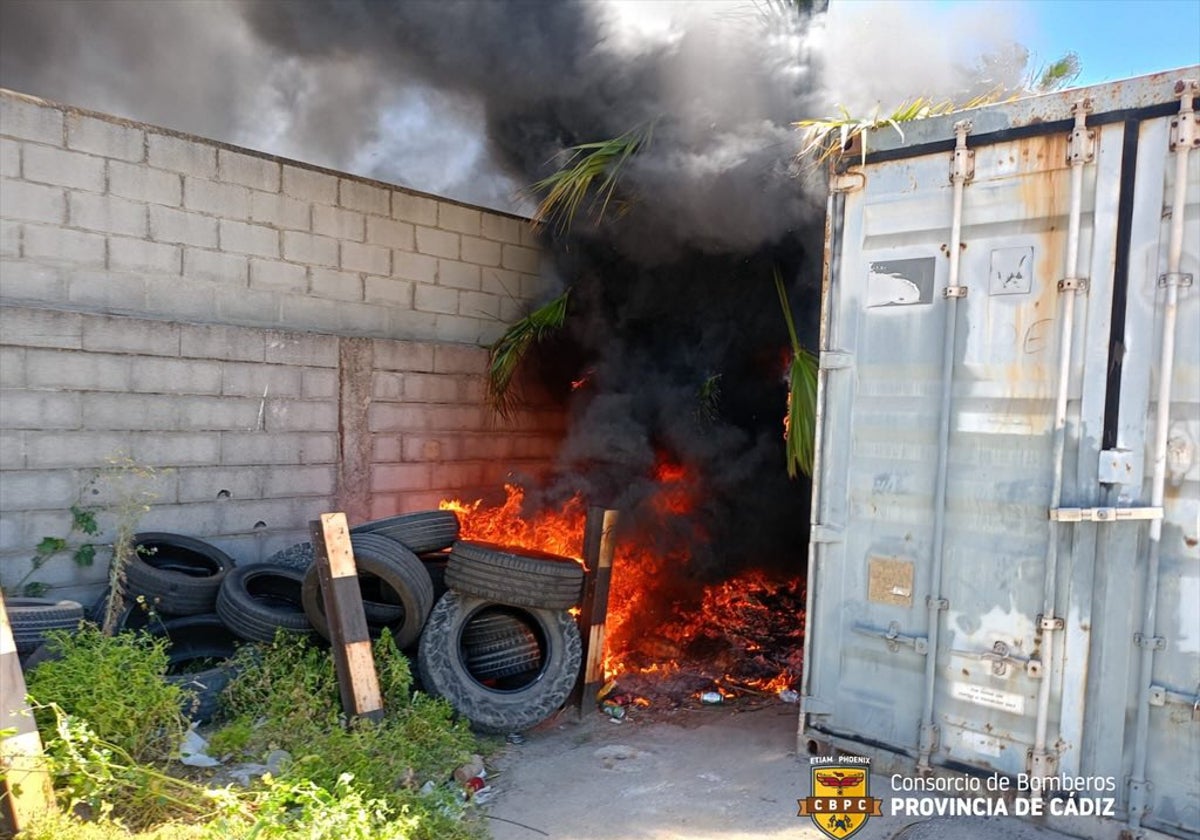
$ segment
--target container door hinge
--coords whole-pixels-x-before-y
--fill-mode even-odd
[[[968,294],[968,287],[964,285],[957,285],[953,286],[948,286],[943,289],[943,297],[947,299],[953,299],[966,298]]]
[[[830,370],[847,369],[853,367],[853,354],[843,351],[828,350],[830,351],[821,351],[819,355],[819,369],[824,370]]]
[[[924,655],[928,652],[928,643],[926,637],[909,635],[902,633],[898,622],[892,621],[886,630],[862,624],[854,624],[851,629],[857,633],[883,639],[890,652],[894,653],[899,651],[901,645],[911,647],[917,654]]]
[[[1136,647],[1156,651],[1161,651],[1166,649],[1166,641],[1164,637],[1153,636],[1149,637],[1139,632],[1134,634],[1133,640]]]
[[[1072,112],[1075,117],[1075,125],[1068,138],[1067,151],[1067,163],[1091,163],[1095,156],[1095,143],[1096,131],[1086,126],[1086,116],[1092,109],[1091,101],[1086,98],[1075,103],[1072,107]]]
[[[1169,148],[1173,152],[1183,149],[1200,148],[1200,115],[1191,110],[1190,100],[1200,95],[1200,83],[1196,80],[1180,80],[1175,87],[1176,95],[1189,100],[1185,107],[1180,109],[1184,111],[1172,119],[1170,123]]]
[[[1138,467],[1134,454],[1130,450],[1116,449],[1107,449],[1100,453],[1098,468],[1098,481],[1102,484],[1121,484],[1140,483],[1140,477]]]
[[[821,699],[815,696],[805,696],[801,698],[801,713],[807,716],[828,716],[833,714],[833,705],[827,701]]]
[[[810,542],[817,544],[829,544],[842,542],[843,538],[843,530],[830,525],[813,524],[810,528]]]
[[[1058,757],[1055,753],[1047,750],[1036,754],[1031,747],[1026,753],[1026,765],[1029,776],[1034,777],[1047,778],[1056,774]]]
[[[961,181],[965,183],[973,179],[975,172],[975,151],[966,147],[965,136],[973,130],[973,123],[969,120],[962,120],[954,124],[957,139],[957,143],[950,164],[950,180],[951,184]]]
[[[1062,507],[1049,510],[1049,520],[1057,522],[1109,522],[1133,520],[1149,520],[1162,519],[1164,510],[1160,507],[1140,507],[1122,508],[1108,507],[1086,508]]]
[[[940,738],[940,734],[939,727],[933,724],[923,724],[919,730],[919,747],[922,753],[927,751],[931,753],[937,749]]]
[[[1146,781],[1137,781],[1130,779],[1129,784],[1129,803],[1128,810],[1130,818],[1135,815],[1144,816],[1149,813],[1150,809],[1149,803],[1153,794],[1153,784]]]

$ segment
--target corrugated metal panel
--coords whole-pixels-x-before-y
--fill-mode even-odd
[[[953,191],[949,179],[951,121],[943,120],[905,132],[926,154],[881,156],[863,167],[864,187],[832,197],[822,350],[843,353],[851,364],[823,371],[814,521],[838,539],[814,541],[810,555],[808,635],[801,737],[876,756],[884,767],[911,768],[921,755],[928,658],[934,656],[932,765],[1014,776],[1037,769],[1039,691],[1049,681],[1044,758],[1050,774],[1111,777],[1119,782],[1118,800],[1142,825],[1182,836],[1200,831],[1200,715],[1191,707],[1200,686],[1200,287],[1180,294],[1160,570],[1154,601],[1163,649],[1154,654],[1148,745],[1148,785],[1136,785],[1135,744],[1141,650],[1133,638],[1142,628],[1148,527],[1142,520],[1051,525],[1048,513],[1054,485],[1054,437],[1063,295],[1075,294],[1061,493],[1063,508],[1148,506],[1164,294],[1157,281],[1165,271],[1175,171],[1168,139],[1176,80],[1200,77],[1200,67],[969,113],[976,128],[1049,125],[1049,133],[993,134],[974,148],[974,175],[963,191],[959,282],[969,293],[953,303],[942,296],[948,281]],[[1073,103],[1085,98],[1103,107],[1087,117],[1095,127],[1094,157],[1083,166],[1078,268],[1087,292],[1058,291],[1066,270],[1072,187],[1068,145]],[[957,306],[952,364],[941,572],[935,570],[939,434],[943,381],[943,338],[951,305]],[[1182,271],[1200,276],[1200,150],[1190,156]],[[1042,625],[1050,540],[1057,540],[1053,612],[1062,628]],[[932,649],[930,615],[938,617],[936,650]]]

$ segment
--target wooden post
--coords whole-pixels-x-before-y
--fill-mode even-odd
[[[319,520],[310,520],[310,533],[322,596],[330,633],[330,639],[343,707],[347,715],[379,720],[383,717],[382,701],[351,543],[349,530],[345,513],[323,513]]]
[[[580,718],[594,708],[597,693],[604,681],[603,668],[607,611],[616,533],[619,514],[617,510],[592,507],[588,510],[585,526],[583,555],[588,571],[585,578],[583,598],[579,622],[583,646],[583,669],[569,702],[576,705]]]
[[[11,837],[27,825],[31,819],[55,806],[52,784],[44,762],[42,745],[36,724],[25,698],[26,686],[4,601],[0,594],[0,730],[15,729],[16,733],[6,737],[0,736],[0,766],[4,771],[0,776],[0,836]]]

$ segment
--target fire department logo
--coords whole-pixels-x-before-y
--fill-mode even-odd
[[[809,816],[818,829],[835,840],[851,837],[863,827],[871,816],[880,816],[882,800],[869,797],[870,766],[865,763],[824,763],[811,767],[811,796],[798,801],[799,807],[798,816]]]

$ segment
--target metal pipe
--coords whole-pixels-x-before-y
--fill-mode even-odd
[[[1082,213],[1083,169],[1090,157],[1080,147],[1087,143],[1086,117],[1091,104],[1083,100],[1073,106],[1075,124],[1070,147],[1071,187],[1065,274],[1058,287],[1063,296],[1059,329],[1057,394],[1055,404],[1052,451],[1053,475],[1049,509],[1054,510],[1061,506],[1065,453],[1067,414],[1072,357],[1076,294],[1083,289],[1084,283],[1077,277]],[[1051,689],[1053,680],[1055,631],[1058,627],[1056,616],[1058,560],[1059,520],[1051,518],[1044,568],[1044,598],[1041,629],[1042,677],[1039,687],[1031,772],[1035,776],[1051,776],[1052,764],[1046,747]]]
[[[951,172],[953,191],[952,225],[949,246],[949,274],[944,294],[947,301],[946,319],[943,334],[941,399],[937,445],[937,460],[935,486],[933,539],[927,599],[928,624],[923,711],[919,735],[918,772],[931,772],[930,759],[937,741],[937,729],[934,720],[934,705],[940,613],[944,602],[940,595],[944,553],[944,541],[950,434],[958,302],[966,294],[966,288],[959,285],[960,259],[964,186],[971,174],[966,138],[972,127],[969,121],[963,120],[955,124],[956,141],[955,156]]]
[[[1184,239],[1184,222],[1188,185],[1188,158],[1195,134],[1193,99],[1200,86],[1196,81],[1179,82],[1176,89],[1181,98],[1175,154],[1175,177],[1165,290],[1155,423],[1155,442],[1150,505],[1160,509],[1164,504],[1167,454],[1178,307],[1178,292],[1182,278],[1180,272]],[[1144,596],[1144,610],[1140,638],[1139,688],[1129,809],[1129,825],[1135,829],[1139,828],[1148,809],[1146,772],[1148,751],[1150,700],[1156,638],[1157,598],[1163,517],[1150,520]]]

